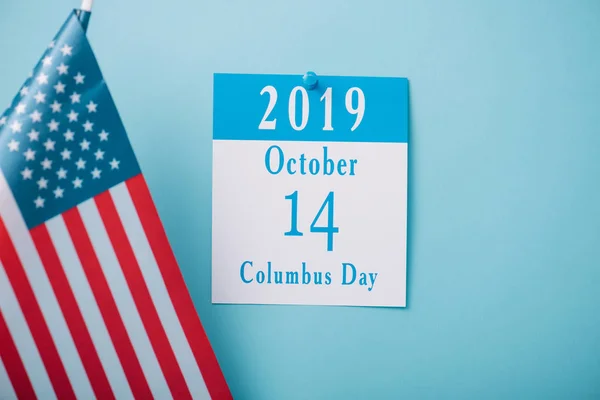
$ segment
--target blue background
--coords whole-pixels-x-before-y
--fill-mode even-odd
[[[559,398],[598,398],[600,394],[600,94],[600,3],[596,0],[419,0],[302,0],[142,1],[96,0],[88,34],[116,102],[207,331],[236,399]],[[410,80],[408,309],[214,305],[210,304],[212,89],[213,72],[302,74],[308,70],[330,75],[403,76]],[[0,104],[7,104],[78,0],[5,1],[0,2]]]

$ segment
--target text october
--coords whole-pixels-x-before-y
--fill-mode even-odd
[[[298,173],[302,175],[316,175],[320,174],[325,175],[334,175],[332,174],[355,176],[355,167],[358,161],[357,159],[340,159],[336,161],[328,157],[328,147],[323,145],[323,150],[322,157],[308,159],[303,152],[299,158],[289,157],[285,156],[284,152],[278,145],[272,145],[267,150],[265,156],[265,164],[267,171],[271,174],[276,175],[284,171],[291,175]]]

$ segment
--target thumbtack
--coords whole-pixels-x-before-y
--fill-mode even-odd
[[[318,84],[318,78],[317,76],[314,72],[310,71],[303,75],[303,81],[304,85],[308,90],[312,90],[316,88]]]

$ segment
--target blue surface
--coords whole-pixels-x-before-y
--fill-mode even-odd
[[[231,74],[215,73],[213,87],[213,137],[217,140],[273,140],[296,141],[363,142],[407,143],[408,138],[408,79],[398,77],[373,77],[321,76],[317,87],[312,90],[305,89],[306,109],[303,104],[303,95],[297,87],[303,88],[303,74]],[[328,124],[325,117],[325,95],[330,89],[331,119]],[[295,112],[290,115],[289,104],[295,97]],[[355,113],[362,108],[362,117]],[[303,112],[306,118],[303,126]],[[345,103],[348,97],[350,104]]]
[[[149,184],[209,336],[236,399],[398,399],[459,398],[588,399],[600,397],[600,22],[600,3],[596,0],[394,1],[390,0],[216,1],[96,1],[89,28],[90,40]],[[408,308],[404,309],[210,305],[212,88],[213,72],[304,74],[308,69],[320,75],[403,76],[410,80]],[[77,0],[0,2],[1,102],[8,103]]]

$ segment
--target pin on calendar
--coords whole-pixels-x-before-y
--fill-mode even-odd
[[[214,75],[212,234],[212,303],[249,304],[289,304],[406,307],[406,275],[408,116],[408,80],[404,78],[300,75],[266,74],[219,74]]]

